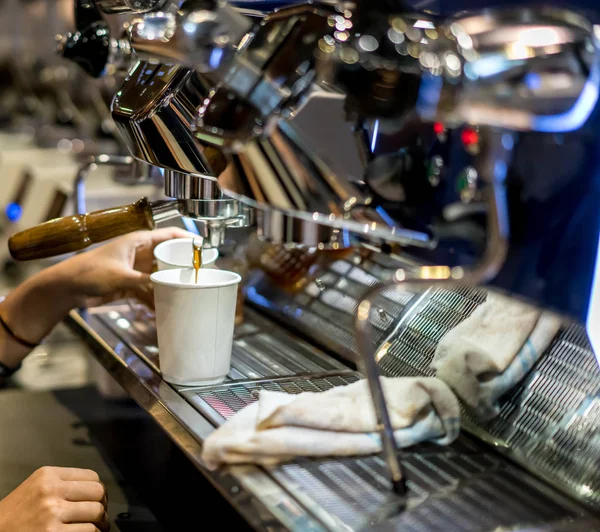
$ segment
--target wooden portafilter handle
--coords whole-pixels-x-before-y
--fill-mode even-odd
[[[15,260],[22,261],[46,258],[82,250],[96,243],[102,242],[112,238],[138,230],[155,228],[152,207],[147,198],[142,198],[134,203],[84,214],[69,216],[52,220],[17,233],[10,237],[8,244],[11,255]]]

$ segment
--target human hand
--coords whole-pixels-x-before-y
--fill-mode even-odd
[[[107,532],[110,528],[107,516],[107,498],[105,489],[98,476],[94,471],[82,469],[55,467],[43,467],[35,472],[12,492],[0,502],[0,531],[5,532]]]
[[[154,247],[163,241],[181,237],[195,236],[179,228],[166,228],[153,231],[142,231],[129,234],[88,252],[77,255],[46,269],[31,277],[10,293],[2,303],[2,316],[16,334],[31,343],[38,343],[48,334],[50,330],[74,308],[98,305],[119,299],[134,297],[152,307],[153,297],[150,275],[152,271]],[[32,350],[16,341],[0,327],[0,361],[11,367],[15,367]]]
[[[147,304],[153,305],[150,278],[152,271],[154,248],[163,241],[175,238],[187,238],[195,236],[179,228],[165,228],[152,231],[141,231],[128,234],[93,250],[68,259],[59,265],[62,275],[71,279],[78,297],[80,306],[93,306],[133,296]]]

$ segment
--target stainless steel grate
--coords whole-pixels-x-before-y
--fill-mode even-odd
[[[397,513],[385,464],[380,456],[336,459],[302,459],[268,469],[271,474],[305,506],[332,529],[360,530],[379,521],[386,522],[374,528],[417,530],[489,530],[526,523],[536,524],[583,517],[584,512],[561,495],[510,465],[499,456],[489,452],[468,436],[462,436],[450,447],[423,445],[410,449],[403,461],[408,476],[409,503],[407,512]],[[257,400],[257,391],[267,389],[296,394],[305,391],[321,391],[356,381],[359,377],[354,373],[319,377],[306,377],[228,384],[182,391],[183,396],[218,426],[247,405]]]
[[[573,325],[560,332],[528,377],[503,399],[500,416],[488,424],[478,424],[467,415],[463,415],[463,425],[490,440],[529,467],[533,468],[582,499],[600,507],[600,472],[592,464],[600,463],[600,369],[583,328]],[[413,307],[401,325],[385,343],[380,351],[380,367],[385,374],[392,376],[434,375],[430,366],[437,344],[444,334],[463,320],[485,299],[485,292],[480,289],[464,288],[456,291],[434,290]]]
[[[233,381],[314,373],[337,372],[347,370],[346,366],[323,353],[254,312],[248,310],[245,323],[235,329],[231,369],[226,380]],[[145,360],[155,371],[159,372],[159,361],[155,326],[152,320],[136,320],[128,305],[114,305],[109,307],[101,307],[94,311],[95,316],[106,326],[114,332],[135,352]]]
[[[270,469],[270,473],[330,530],[359,530],[368,527],[378,530],[487,530],[577,520],[588,517],[585,511],[557,492],[516,467],[464,434],[454,445],[444,448],[428,445],[412,448],[404,459],[410,493],[408,510],[396,515],[384,462],[379,456],[330,460],[301,460]],[[512,449],[530,449],[529,460],[554,478],[570,482],[576,489],[586,485],[593,494],[597,492],[597,475],[593,460],[599,439],[596,432],[600,406],[593,396],[597,388],[588,346],[580,344],[586,338],[572,328],[561,333],[535,371],[548,367],[534,380],[535,374],[506,400],[502,413],[504,421],[497,419],[495,427],[482,427],[500,443],[510,436]],[[180,390],[181,395],[217,426],[257,398],[256,392],[265,389],[294,393],[323,390],[357,381],[358,375],[266,321],[258,315],[253,316],[236,334],[233,377],[266,374],[266,378],[250,381],[230,381],[217,386]],[[464,290],[458,293],[440,290],[431,292],[414,304],[398,329],[388,340],[390,348],[384,360],[388,374],[425,374],[437,343],[444,333],[463,319],[486,298],[481,290]],[[559,387],[550,378],[562,384],[560,397],[547,401]],[[523,427],[522,434],[503,432],[512,426]],[[291,375],[302,371],[320,371],[321,375]],[[561,414],[552,408],[553,400],[565,408]],[[111,329],[117,330],[119,317],[113,314]],[[531,412],[531,422],[526,419],[524,412]],[[580,448],[582,456],[576,456],[575,448]],[[571,481],[563,475],[571,471]]]
[[[332,528],[350,530],[388,530],[453,531],[491,530],[530,524],[536,525],[577,518],[584,514],[559,493],[550,491],[539,482],[500,459],[497,455],[486,452],[469,438],[462,437],[451,447],[420,446],[405,455],[403,462],[407,473],[409,492],[408,509],[400,513],[395,505],[383,460],[378,456],[332,460],[304,460],[271,468],[270,472],[315,514],[332,523]]]
[[[385,343],[384,348],[387,352],[381,356],[379,360],[381,371],[389,376],[419,376],[424,375],[431,376],[435,373],[430,368],[437,344],[445,334],[471,314],[475,308],[485,300],[486,295],[484,290],[473,288],[462,288],[455,292],[443,289],[433,291],[418,304],[412,307],[402,324]]]
[[[279,391],[294,394],[308,391],[313,392],[325,391],[333,387],[356,382],[359,378],[358,373],[347,371],[342,373],[318,376],[286,378],[257,381],[248,381],[241,383],[234,383],[198,388],[184,388],[179,391],[187,400],[217,425],[221,424],[240,410],[258,399],[257,393],[261,390]]]
[[[596,466],[600,460],[600,369],[583,329],[578,326],[571,326],[560,333],[534,369],[521,386],[506,397],[500,416],[484,428],[495,438],[511,448],[512,452],[522,453],[526,460],[555,481],[568,488],[579,497],[595,505],[600,506],[600,473]]]

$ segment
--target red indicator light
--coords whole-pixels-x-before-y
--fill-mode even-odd
[[[440,135],[444,133],[445,132],[445,128],[443,124],[440,122],[435,122],[433,126],[433,130],[436,135]]]
[[[469,148],[476,147],[479,143],[479,136],[478,132],[471,128],[467,128],[462,131],[461,135],[461,139],[463,144],[465,148]]]

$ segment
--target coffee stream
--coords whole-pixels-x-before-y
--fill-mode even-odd
[[[202,259],[203,239],[193,239],[192,243],[193,249],[193,265],[195,272],[195,282],[197,285],[198,279],[198,273],[202,265]]]

